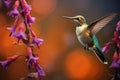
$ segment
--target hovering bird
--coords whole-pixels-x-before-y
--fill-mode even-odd
[[[82,15],[78,15],[73,17],[63,16],[65,18],[70,19],[78,23],[78,25],[76,27],[76,34],[79,41],[84,47],[84,49],[93,51],[100,61],[104,64],[108,64],[108,63],[105,58],[102,52],[97,39],[95,35],[104,27],[105,27],[105,25],[109,23],[117,14],[115,13],[111,13],[113,14],[110,14],[95,21],[89,25],[87,24],[85,19]]]

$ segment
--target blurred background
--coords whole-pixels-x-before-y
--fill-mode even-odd
[[[32,8],[31,15],[37,18],[35,22],[32,26],[33,30],[37,33],[37,36],[44,39],[44,43],[40,46],[40,49],[36,49],[36,51],[39,55],[39,63],[44,69],[46,73],[46,76],[42,79],[45,80],[110,80],[113,74],[114,70],[110,69],[109,67],[111,63],[114,51],[113,47],[109,52],[109,53],[105,55],[109,63],[108,65],[103,65],[91,51],[85,51],[81,45],[78,41],[76,36],[75,33],[75,23],[69,20],[63,19],[62,16],[68,16],[83,15],[86,19],[88,24],[89,24],[93,21],[101,17],[114,12],[119,13],[120,11],[120,1],[118,0],[27,0],[29,4],[31,4]],[[7,56],[11,56],[15,54],[27,54],[26,51],[26,47],[24,46],[17,46],[12,44],[17,40],[9,37],[10,32],[6,30],[6,26],[7,27],[12,25],[14,20],[6,15],[7,11],[10,11],[2,4],[2,0],[0,0],[0,60],[5,60]],[[2,68],[2,66],[0,66],[0,80],[19,80],[19,78],[27,75],[27,67],[24,58],[20,58],[12,64],[10,66],[8,70],[7,71]],[[110,41],[113,36],[113,33],[116,26],[117,21],[120,20],[120,16],[118,14],[118,16],[96,35],[100,43],[101,47],[103,47],[106,42]]]

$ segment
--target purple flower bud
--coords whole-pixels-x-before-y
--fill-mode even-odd
[[[39,57],[35,55],[33,57],[33,54],[29,54],[28,57],[27,65],[30,66],[36,63],[39,58]]]
[[[12,0],[4,0],[4,3],[7,8],[11,6]]]
[[[0,62],[1,65],[6,69],[7,69],[9,65],[19,57],[19,55],[15,55],[11,57],[6,58],[8,59],[7,60],[1,61]]]
[[[117,24],[116,31],[119,31],[120,29],[120,20]]]
[[[17,18],[15,17],[19,16],[19,12],[16,7],[14,9],[13,7],[13,11],[12,9],[8,14],[8,15],[14,17],[12,18]]]
[[[114,38],[112,38],[112,42],[116,44],[117,44],[117,43],[119,39],[119,35],[117,31],[114,31]]]
[[[36,63],[35,66],[35,68],[39,76],[45,76],[46,75],[43,69],[40,65]]]
[[[113,57],[113,61],[118,61],[119,57],[118,53],[116,52],[118,51],[115,51]]]
[[[102,47],[102,52],[103,52],[107,53],[110,49],[111,46],[109,41],[108,44],[107,42],[103,48]]]
[[[29,67],[34,64],[36,63],[39,58],[37,55],[33,55],[32,49],[29,47],[27,47],[28,55],[29,53],[28,57],[27,64]]]
[[[11,27],[9,27],[6,29],[11,31],[10,35],[11,37],[15,37],[16,33],[16,29],[18,24],[18,19],[16,19],[13,26]]]
[[[16,8],[18,8],[20,3],[19,4],[19,0],[16,0],[13,7]]]
[[[119,58],[119,56],[115,50],[113,57],[113,61],[110,67],[111,68],[120,68],[119,61],[120,63]]]
[[[35,17],[31,17],[30,13],[28,16],[27,14],[27,23],[30,25],[35,22]]]
[[[37,45],[38,49],[39,47],[39,45],[43,43],[43,39],[37,38],[38,37],[33,37],[33,41],[31,42],[36,45]]]
[[[0,64],[7,70],[9,65],[11,64],[11,61],[7,60],[3,61],[0,61]]]
[[[16,32],[15,33],[16,29],[16,26],[11,26],[13,27],[6,28],[11,31],[10,36],[13,37],[15,36]]]
[[[26,15],[30,14],[31,9],[32,11],[31,5],[27,5],[23,6],[22,12]]]
[[[23,31],[24,30],[19,30],[19,32],[18,32],[13,36],[16,37],[18,40],[18,42],[22,39],[26,40],[27,39]]]
[[[27,58],[28,59],[27,62],[28,67],[34,66],[36,71],[38,72],[34,73],[30,73],[28,74],[28,78],[37,78],[37,80],[41,80],[41,77],[46,75],[45,74],[45,73],[43,69],[37,62],[37,60],[40,58],[36,55],[33,55],[33,53],[31,47],[27,47],[28,54],[29,54]]]
[[[117,47],[120,48],[120,41],[117,41]]]
[[[120,66],[116,60],[113,60],[112,65],[111,63],[110,68],[120,68]]]

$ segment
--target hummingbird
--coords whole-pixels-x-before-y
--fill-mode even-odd
[[[83,46],[85,50],[89,50],[93,51],[99,60],[104,64],[108,64],[108,63],[105,58],[101,50],[98,40],[95,35],[104,27],[107,25],[105,24],[107,24],[118,14],[114,13],[112,13],[108,15],[98,19],[99,20],[96,20],[89,25],[86,23],[86,19],[81,15],[79,15],[72,17],[66,16],[62,16],[65,18],[70,19],[76,22],[77,24],[76,29],[76,33],[78,40]]]

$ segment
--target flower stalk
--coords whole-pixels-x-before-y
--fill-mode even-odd
[[[120,80],[120,33],[119,35],[120,29],[120,21],[118,21],[116,28],[114,32],[114,36],[111,40],[111,41],[106,43],[104,47],[102,49],[103,52],[108,53],[111,47],[111,44],[114,44],[115,51],[113,55],[113,60],[110,66],[110,68],[114,69],[115,71],[113,78],[110,80]]]
[[[15,20],[14,25],[12,27],[6,28],[11,31],[10,35],[12,38],[16,38],[18,41],[19,44],[21,40],[25,45],[27,49],[27,56],[23,56],[27,59],[26,65],[27,63],[28,68],[28,80],[29,80],[29,78],[33,78],[33,77],[37,79],[37,80],[41,80],[42,77],[45,76],[45,73],[43,69],[38,63],[39,56],[33,52],[33,49],[38,47],[39,49],[40,45],[41,44],[43,43],[43,39],[37,37],[36,34],[31,28],[32,23],[36,22],[35,21],[35,18],[30,15],[30,11],[32,10],[31,6],[27,4],[29,3],[26,2],[26,0],[16,0],[13,6],[13,8],[9,13],[8,11],[8,15],[14,18]],[[0,64],[6,69],[8,69],[8,68],[11,64],[12,63],[16,60],[17,60],[20,55],[15,55],[11,57],[6,59],[7,60],[1,61],[0,60]],[[5,2],[4,2],[6,6],[7,7],[11,5],[11,1],[13,0],[5,0]],[[30,69],[33,69],[37,72],[30,72]],[[20,10],[18,10],[18,7],[20,7]],[[34,46],[31,46],[32,45]]]

